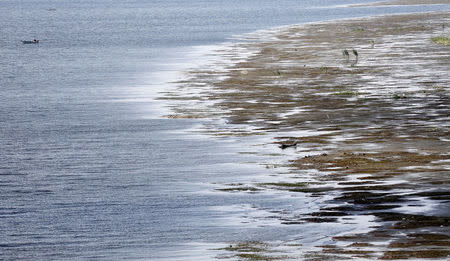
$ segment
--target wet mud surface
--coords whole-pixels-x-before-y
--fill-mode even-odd
[[[242,260],[286,260],[300,258],[304,260],[346,260],[350,258],[391,260],[398,259],[446,259],[450,254],[450,120],[450,73],[450,47],[430,39],[449,34],[450,13],[428,13],[345,20],[286,27],[246,35],[241,41],[216,52],[214,56],[220,57],[214,67],[189,71],[187,79],[178,83],[178,89],[163,96],[172,106],[171,118],[205,118],[216,119],[199,130],[214,136],[236,136],[259,135],[268,137],[276,155],[288,155],[282,165],[290,177],[273,182],[260,181],[249,184],[230,184],[218,190],[233,193],[262,193],[266,191],[277,191],[294,194],[301,193],[314,197],[327,199],[319,211],[305,211],[299,215],[276,216],[283,225],[300,225],[310,223],[345,223],[358,222],[358,217],[364,216],[373,219],[370,233],[352,232],[330,238],[330,244],[315,247],[304,252],[301,245],[283,244],[285,248],[298,249],[300,254],[293,255],[277,250],[281,246],[263,242],[236,242],[223,250],[230,253],[227,257]]]
[[[418,5],[437,4],[449,4],[450,2],[449,0],[392,0],[390,1],[382,1],[371,4],[365,4],[353,5],[356,6],[379,6],[398,5]]]

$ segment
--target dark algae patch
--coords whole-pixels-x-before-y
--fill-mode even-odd
[[[228,247],[224,248],[224,250],[236,252],[245,253],[254,253],[269,252],[269,245],[268,243],[253,241],[250,241],[246,242],[241,242],[234,244],[230,244]]]
[[[404,214],[400,213],[382,212],[373,214],[384,221],[395,221],[392,227],[395,229],[410,229],[426,227],[439,227],[441,228],[450,226],[450,218],[448,217],[429,216],[421,215]]]
[[[199,69],[188,73],[190,79],[179,83],[179,92],[168,93],[165,98],[173,102],[173,118],[208,118],[222,120],[205,124],[200,131],[219,137],[263,136],[265,148],[272,146],[273,151],[267,154],[284,162],[265,162],[265,167],[276,166],[280,170],[268,180],[257,180],[248,184],[229,184],[217,190],[224,192],[259,193],[277,192],[295,197],[301,195],[320,202],[316,209],[299,209],[295,215],[284,214],[274,215],[282,226],[331,225],[348,225],[353,223],[360,229],[364,223],[369,229],[328,236],[330,243],[317,245],[308,249],[304,246],[283,246],[302,255],[297,260],[361,260],[432,259],[445,260],[449,257],[450,177],[450,85],[450,61],[442,24],[450,19],[449,12],[388,16],[317,23],[287,27],[271,32],[246,36],[245,40],[217,54],[220,58],[229,57],[233,63],[219,64],[224,70]],[[277,260],[294,258],[274,251],[277,247],[265,242],[240,242],[223,249],[237,260]],[[235,55],[245,49],[250,55],[243,60]],[[256,145],[252,155],[258,155],[258,150]]]
[[[432,249],[428,250],[406,251],[405,250],[399,251],[389,251],[385,252],[381,258],[378,259],[386,260],[407,259],[425,258],[427,259],[446,258],[450,255],[450,251],[448,250],[437,250]]]
[[[257,192],[261,190],[259,189],[254,187],[246,186],[232,186],[224,188],[216,189],[217,191],[230,192]]]
[[[235,260],[237,258],[238,260],[259,261],[284,260],[290,257],[284,254],[279,250],[275,250],[276,246],[264,242],[254,241],[248,241],[246,242],[242,242],[231,244],[227,247],[219,249],[217,250],[224,250],[231,253],[230,255],[224,256],[220,259],[231,259]]]

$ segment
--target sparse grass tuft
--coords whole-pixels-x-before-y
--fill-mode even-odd
[[[322,73],[326,73],[324,74],[328,73],[329,68],[325,66],[322,66],[320,69]]]
[[[446,45],[450,45],[450,38],[445,36],[438,36],[440,37],[435,37],[431,38],[431,42],[432,41],[435,43]]]
[[[442,86],[433,86],[433,89],[436,91],[445,91],[445,88]]]
[[[353,29],[353,32],[357,33],[361,33],[365,31],[366,31],[366,29],[361,27]]]

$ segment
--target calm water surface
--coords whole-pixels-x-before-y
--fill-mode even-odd
[[[286,199],[279,195],[230,195],[211,192],[210,183],[235,182],[242,178],[261,174],[261,168],[244,162],[258,160],[250,156],[245,157],[236,153],[242,146],[231,141],[213,140],[183,133],[201,122],[158,118],[158,104],[152,101],[158,90],[164,90],[166,81],[172,80],[175,73],[203,59],[192,52],[192,47],[219,44],[234,35],[274,26],[339,18],[400,12],[436,10],[442,7],[338,8],[343,3],[362,3],[371,1],[306,1],[284,0],[279,1],[209,0],[127,0],[123,1],[103,0],[23,0],[19,1],[1,0],[0,7],[0,260],[134,260],[141,259],[196,260],[207,259],[206,244],[246,240],[277,240],[300,234],[304,238],[320,238],[320,232],[301,228],[285,228],[269,224],[242,223],[232,217],[263,215],[255,209],[290,209],[315,206],[306,199]],[[23,45],[20,40],[40,39],[39,45]]]

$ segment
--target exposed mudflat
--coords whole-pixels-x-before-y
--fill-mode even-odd
[[[366,4],[352,5],[355,6],[380,6],[399,5],[420,5],[439,4],[450,4],[450,0],[393,0],[389,1],[382,1],[370,4]]]
[[[284,225],[302,225],[310,222],[355,223],[369,218],[372,230],[368,233],[352,232],[330,238],[331,243],[305,251],[301,245],[264,242],[236,242],[221,251],[231,252],[229,257],[246,260],[278,260],[282,259],[329,260],[355,258],[366,259],[447,258],[450,253],[450,149],[450,46],[432,41],[432,37],[449,36],[450,13],[411,14],[325,22],[279,28],[247,35],[237,43],[224,47],[213,54],[217,59],[211,67],[190,71],[186,80],[178,83],[179,89],[164,95],[163,99],[169,100],[173,111],[169,118],[208,118],[218,120],[202,127],[204,132],[219,136],[262,135],[274,146],[273,154],[286,155],[287,178],[268,183],[264,181],[226,186],[221,191],[244,193],[262,193],[267,190],[288,193],[303,193],[312,197],[327,198],[326,205],[319,211],[304,210],[302,215],[277,217]]]

